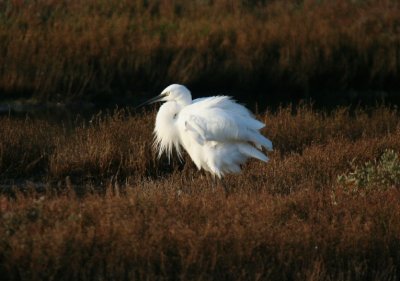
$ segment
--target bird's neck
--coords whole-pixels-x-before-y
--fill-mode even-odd
[[[178,99],[175,100],[177,104],[183,107],[188,105],[192,103],[192,97],[188,95],[187,96],[183,96],[178,98]]]

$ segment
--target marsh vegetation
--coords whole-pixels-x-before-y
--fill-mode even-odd
[[[138,98],[138,93],[156,93],[167,85],[178,82],[198,91],[217,91],[210,94],[217,94],[223,91],[235,92],[248,100],[271,96],[278,99],[306,97],[338,99],[360,97],[365,98],[371,95],[398,97],[400,56],[400,8],[397,0],[352,1],[348,0],[326,1],[304,0],[277,1],[273,0],[166,1],[90,0],[55,1],[51,0],[27,1],[7,1],[0,1],[0,90],[3,98],[11,99],[21,97],[32,98],[38,101],[105,101]]]
[[[355,106],[360,100],[400,99],[400,6],[397,0],[286,0],[151,1],[131,0],[38,0],[34,1],[0,0],[0,123],[0,275],[3,280],[400,280],[400,121],[398,109],[390,104],[363,108]],[[171,83],[187,84],[196,97],[205,92],[209,95],[228,94],[256,109],[256,117],[267,124],[262,133],[274,142],[269,164],[252,161],[243,166],[242,174],[226,176],[227,193],[210,182],[203,172],[198,172],[186,154],[182,162],[175,158],[170,162],[165,158],[158,159],[151,147],[155,110],[136,112],[124,107],[80,118],[74,115],[67,120],[58,114],[65,104],[89,104],[88,113],[97,105],[129,104],[133,106]],[[42,108],[45,104],[56,105],[50,119],[30,114],[13,115],[12,108]],[[305,98],[322,102],[329,110],[294,102]]]
[[[131,113],[127,108],[96,116],[88,121],[77,121],[75,128],[67,128],[61,124],[41,120],[1,118],[0,133],[4,137],[0,139],[0,178],[4,188],[0,199],[0,274],[6,279],[37,280],[51,279],[64,280],[76,279],[85,280],[111,279],[118,280],[152,279],[213,280],[397,280],[399,275],[400,192],[396,181],[381,188],[375,180],[368,190],[353,187],[353,183],[339,180],[340,176],[353,174],[370,163],[380,166],[382,155],[397,164],[395,157],[387,156],[387,149],[400,150],[400,120],[396,108],[383,107],[351,111],[347,108],[338,108],[328,113],[304,104],[293,107],[284,107],[258,115],[267,125],[263,132],[275,143],[275,149],[268,164],[252,161],[245,165],[241,174],[228,176],[229,194],[211,184],[202,172],[198,172],[186,156],[184,163],[156,158],[151,146],[152,132],[155,112]],[[395,164],[391,176],[398,176]]]

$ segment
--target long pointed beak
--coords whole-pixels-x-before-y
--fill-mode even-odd
[[[142,103],[135,107],[135,109],[139,108],[145,105],[154,103],[160,101],[168,94],[165,93],[163,93],[146,101]]]

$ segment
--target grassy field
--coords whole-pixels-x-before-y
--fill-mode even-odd
[[[105,101],[136,97],[133,93],[158,92],[167,85],[176,82],[186,84],[199,91],[235,91],[250,99],[266,95],[300,97],[311,95],[315,98],[336,97],[341,93],[348,98],[357,93],[368,96],[373,91],[382,91],[378,96],[397,95],[400,88],[399,70],[400,62],[400,6],[397,0],[344,0],[326,1],[306,0],[270,1],[254,0],[184,1],[76,0],[66,1],[40,0],[34,1],[6,0],[0,2],[0,92],[2,100],[28,96],[38,101]]]
[[[268,125],[262,132],[273,141],[275,149],[268,164],[252,161],[243,166],[243,173],[225,177],[228,192],[197,170],[186,154],[184,161],[158,159],[152,148],[152,132],[156,112],[132,112],[128,108],[95,115],[89,120],[77,118],[66,124],[39,118],[0,117],[0,275],[2,280],[400,280],[400,117],[396,107],[382,106],[360,109],[337,107],[329,111],[317,110],[306,103],[257,113],[257,117]],[[334,100],[336,104],[350,100],[400,97],[400,4],[395,0],[287,0],[150,1],[110,0],[65,1],[49,0],[0,0],[0,102],[27,98],[29,104],[49,102],[134,103],[172,83],[185,83],[196,93],[231,94],[242,101],[256,102],[263,109],[268,102],[306,98]]]
[[[263,133],[273,141],[275,149],[268,164],[252,161],[243,167],[243,173],[226,177],[228,193],[213,184],[186,159],[186,163],[157,159],[151,147],[154,112],[133,114],[126,110],[117,110],[108,114],[94,116],[91,121],[77,121],[74,128],[41,120],[0,118],[0,141],[0,177],[3,192],[0,196],[0,275],[5,280],[293,280],[398,280],[400,276],[400,160],[392,157],[381,165],[379,159],[388,148],[400,152],[400,115],[395,108],[381,107],[351,111],[346,108],[338,108],[328,113],[316,110],[306,104],[293,107],[284,107],[257,116],[267,124]]]

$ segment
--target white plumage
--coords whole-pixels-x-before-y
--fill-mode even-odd
[[[250,111],[227,96],[217,96],[192,100],[190,91],[184,85],[173,84],[164,89],[161,94],[145,103],[152,103],[158,101],[166,102],[161,106],[157,115],[154,132],[155,136],[155,144],[160,157],[164,152],[170,157],[174,147],[180,157],[182,147],[185,149],[199,170],[203,169],[220,178],[227,173],[235,173],[240,172],[240,165],[245,163],[248,158],[254,158],[267,162],[268,158],[262,151],[262,147],[272,152],[272,143],[258,131],[266,125],[254,118]]]

